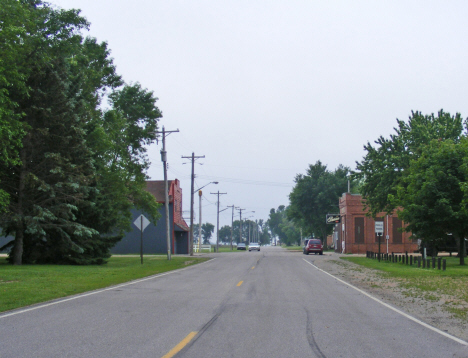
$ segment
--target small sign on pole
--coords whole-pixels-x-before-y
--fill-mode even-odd
[[[384,222],[382,221],[375,221],[375,233],[378,234],[383,235],[384,229]]]
[[[133,223],[142,233],[145,229],[150,223],[150,222],[144,215],[140,215]]]
[[[375,232],[378,236],[378,250],[379,248],[378,256],[378,260],[380,263],[381,249],[381,238],[383,234],[384,230],[384,222],[382,221],[375,221]]]
[[[140,245],[140,252],[141,264],[143,264],[143,232],[145,229],[150,223],[150,222],[144,215],[140,215],[133,223],[141,232]]]

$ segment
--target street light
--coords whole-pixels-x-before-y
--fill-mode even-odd
[[[218,182],[210,182],[205,185],[201,187],[195,191],[194,190],[194,194],[197,190],[199,194],[199,226],[198,245],[198,252],[200,252],[201,248],[201,237],[202,217],[202,193],[201,189],[205,187],[210,184],[218,184]],[[193,218],[193,211],[191,214]]]
[[[250,246],[251,238],[250,234],[251,232],[251,225],[252,221],[248,220],[251,222],[249,222],[248,233],[248,243]],[[247,219],[250,219],[254,217],[253,215],[250,216],[245,218],[245,221],[247,221]],[[252,213],[255,213],[255,211],[252,211]]]
[[[210,182],[201,187],[193,192],[194,193],[195,193],[200,190],[209,185],[210,184],[217,184],[220,182],[215,181],[214,182]]]
[[[239,234],[240,238],[239,239],[241,243],[242,241],[242,211],[247,210],[245,209],[238,209],[240,212],[240,221]],[[249,213],[255,213],[255,211],[248,211],[250,212],[246,212]]]
[[[217,217],[217,233],[216,248],[216,252],[219,252],[219,213],[224,211],[230,208],[228,207],[220,211],[219,208],[219,200],[218,200]]]

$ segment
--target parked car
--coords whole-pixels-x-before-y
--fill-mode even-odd
[[[246,244],[244,243],[239,243],[237,246],[237,250],[246,250]]]
[[[259,243],[250,243],[249,246],[249,251],[254,250],[260,251],[260,247]]]
[[[303,253],[307,255],[310,253],[313,253],[323,255],[323,247],[322,243],[320,239],[309,239],[305,245],[304,248]]]

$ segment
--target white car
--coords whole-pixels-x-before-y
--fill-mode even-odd
[[[246,244],[244,243],[241,243],[237,244],[237,250],[246,250]]]
[[[249,251],[254,250],[260,251],[260,247],[259,243],[250,243],[249,246]]]

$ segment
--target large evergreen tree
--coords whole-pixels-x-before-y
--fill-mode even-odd
[[[26,50],[19,59],[23,73],[26,91],[22,87],[9,89],[9,99],[16,104],[12,116],[20,119],[26,132],[18,149],[20,162],[12,163],[2,163],[0,169],[0,179],[3,189],[9,193],[10,201],[7,213],[1,216],[1,226],[6,234],[13,234],[15,238],[11,258],[14,263],[21,264],[23,257],[33,257],[41,243],[57,240],[61,241],[72,250],[81,250],[70,238],[70,233],[86,236],[93,232],[75,221],[77,203],[86,198],[90,190],[88,182],[94,171],[91,159],[91,153],[85,143],[82,119],[78,114],[83,106],[77,97],[77,87],[70,77],[70,58],[81,38],[76,32],[88,24],[73,11],[53,11],[39,1],[19,2],[29,17],[28,34],[18,46],[24,45]]]
[[[105,262],[110,248],[130,224],[130,208],[135,205],[144,209],[156,220],[158,206],[153,197],[145,191],[145,171],[149,165],[145,147],[155,139],[158,119],[162,116],[155,104],[156,98],[137,84],[119,88],[123,83],[116,73],[106,43],[98,44],[95,39],[83,39],[79,31],[89,25],[76,10],[56,10],[38,0],[16,1],[28,27],[21,44],[18,68],[23,71],[19,77],[24,79],[25,86],[8,87],[7,100],[13,104],[0,114],[19,121],[24,134],[21,142],[10,152],[19,154],[17,160],[0,161],[0,185],[10,200],[5,214],[1,216],[0,223],[4,234],[14,235],[10,260],[17,265],[23,262],[48,262],[84,264]],[[109,92],[110,109],[103,112],[100,108],[101,100]]]

